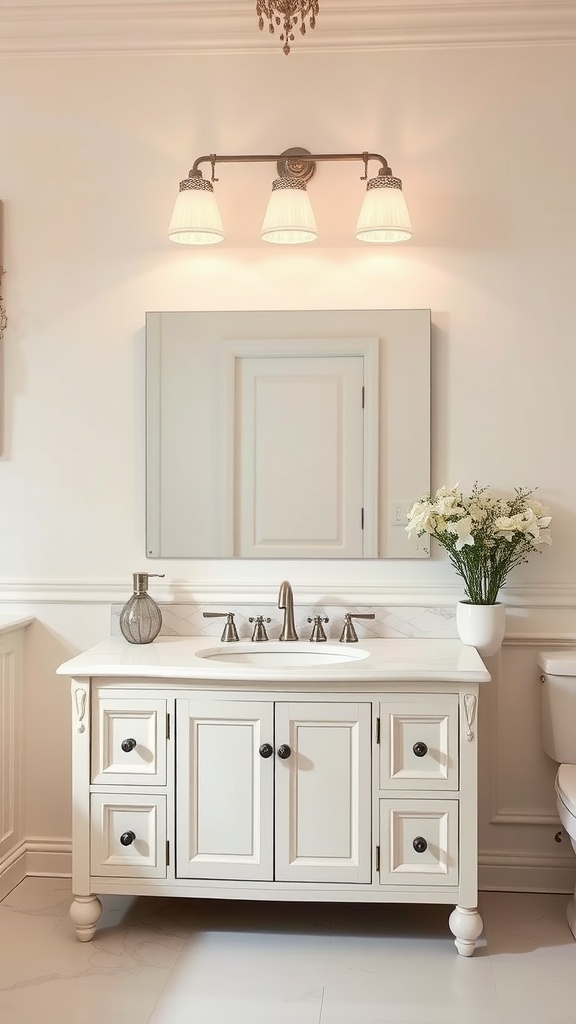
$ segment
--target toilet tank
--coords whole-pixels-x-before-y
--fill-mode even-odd
[[[541,670],[541,705],[542,737],[544,749],[550,758],[559,763],[576,763],[576,651],[559,651],[539,652],[538,663]]]

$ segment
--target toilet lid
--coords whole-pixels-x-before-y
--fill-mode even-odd
[[[564,764],[559,767],[556,779],[556,790],[558,795],[570,813],[576,816],[576,764]]]

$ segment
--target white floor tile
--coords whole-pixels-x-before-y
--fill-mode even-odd
[[[154,898],[103,897],[103,912],[92,943],[79,943],[69,918],[70,882],[62,879],[28,878],[0,903],[0,1024],[256,1024],[576,1024],[576,944],[565,921],[568,896],[523,894],[483,893],[480,902],[486,930],[472,958],[458,956],[448,924],[451,907],[257,903]]]
[[[483,893],[480,907],[485,917],[485,931],[491,957],[501,960],[506,958],[517,959],[520,953],[524,962],[536,958],[569,957],[576,968],[576,942],[567,923],[566,910],[570,897],[566,895],[549,894]]]
[[[415,1024],[422,1021],[444,1024],[484,1024],[487,1020],[500,1022],[497,996],[489,962],[484,958],[462,958],[455,951],[448,956],[421,956],[404,959],[388,956],[384,950],[380,956],[360,957],[355,961],[352,953],[331,965],[327,977],[323,1008],[322,1024],[340,1017],[363,1024],[374,1021]]]
[[[493,962],[492,966],[499,1002],[502,1008],[503,1024],[576,1024],[576,986],[574,977],[576,960],[568,970],[568,963],[559,958],[541,961],[540,969],[535,970],[534,961],[530,964],[524,963],[521,955],[516,963]]]

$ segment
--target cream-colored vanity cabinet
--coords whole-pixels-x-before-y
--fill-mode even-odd
[[[176,871],[179,877],[194,878],[309,882],[370,883],[371,871],[371,704],[352,701],[324,702],[221,700],[201,701],[193,697],[176,699],[178,766],[177,774]]]
[[[452,641],[436,641],[449,652],[444,680],[437,666],[426,681],[426,667],[406,669],[398,659],[403,642],[392,641],[395,660],[388,673],[375,658],[364,678],[349,680],[339,666],[320,675],[304,668],[280,673],[242,668],[235,680],[218,666],[186,668],[181,650],[160,647],[149,654],[146,674],[137,674],[138,652],[114,674],[111,656],[81,656],[58,671],[72,675],[73,785],[73,917],[80,940],[92,938],[101,910],[99,895],[112,893],[265,900],[435,903],[453,905],[449,921],[459,952],[470,956],[483,926],[477,907],[477,716],[478,682],[490,679],[475,651]]]

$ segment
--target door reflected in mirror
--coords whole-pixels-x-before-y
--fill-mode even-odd
[[[430,314],[428,310],[314,311],[151,312],[146,315],[147,383],[147,551],[149,557],[202,558],[428,558],[428,543],[407,539],[406,515],[413,502],[430,488]]]

